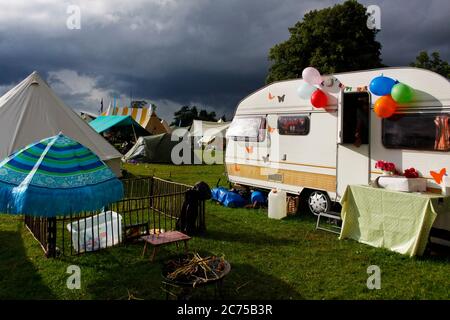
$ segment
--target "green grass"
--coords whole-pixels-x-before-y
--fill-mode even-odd
[[[231,209],[207,202],[207,233],[190,241],[190,248],[194,251],[222,254],[231,262],[232,270],[224,283],[224,298],[235,299],[448,299],[450,295],[450,260],[447,256],[435,257],[411,258],[385,250],[374,248],[349,240],[341,241],[333,234],[314,230],[315,219],[303,213],[280,221],[268,220],[266,210],[252,209]],[[127,299],[131,296],[146,299],[166,299],[161,287],[161,262],[177,252],[175,246],[162,248],[153,264],[141,257],[142,243],[113,248],[76,257],[65,257],[57,259],[46,259],[40,247],[23,225],[22,219],[8,215],[0,215],[0,299]],[[203,180],[213,186],[222,177],[222,185],[227,185],[222,166],[130,165],[126,168],[135,175],[152,175],[190,184]],[[67,267],[73,264],[80,266],[82,286],[81,290],[70,290],[66,288]],[[366,288],[367,268],[371,265],[378,265],[381,269],[381,290],[370,290]],[[211,299],[214,295],[212,289],[198,289],[193,299]]]

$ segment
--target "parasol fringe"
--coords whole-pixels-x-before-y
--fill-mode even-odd
[[[25,189],[20,189],[15,186],[4,183],[0,181],[0,212],[15,214],[21,214],[44,217],[53,217],[57,215],[67,215],[71,213],[85,211],[93,211],[119,200],[123,198],[124,194],[123,186],[121,182],[114,178],[97,185],[90,185],[78,188],[62,189],[41,188],[36,186],[30,185]],[[55,214],[54,208],[57,207],[61,209]]]

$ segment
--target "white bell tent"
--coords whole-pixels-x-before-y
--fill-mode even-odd
[[[60,132],[87,147],[102,159],[114,172],[117,176],[121,176],[120,159],[122,155],[88,124],[83,120],[57,96],[45,81],[41,78],[37,72],[34,72],[0,98],[0,161],[15,151],[39,140],[56,135]]]

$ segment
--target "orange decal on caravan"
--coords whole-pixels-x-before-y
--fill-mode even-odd
[[[444,168],[442,168],[439,173],[432,171],[430,171],[430,173],[433,178],[437,184],[440,184],[442,181],[443,177],[446,173],[446,169]]]
[[[249,147],[245,147],[246,152],[250,154],[253,153],[253,146],[247,146]]]

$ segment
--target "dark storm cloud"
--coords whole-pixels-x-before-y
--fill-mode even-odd
[[[377,34],[377,39],[383,46],[382,51],[383,63],[390,65],[406,65],[413,61],[420,51],[439,51],[442,59],[450,60],[450,47],[448,42],[450,38],[450,26],[449,22],[450,14],[450,2],[444,0],[436,1],[424,1],[414,0],[412,1],[363,1],[364,5],[375,4],[379,5],[381,12],[381,31]]]
[[[0,14],[0,89],[20,80],[32,71],[39,70],[68,105],[80,109],[98,110],[98,100],[104,97],[106,106],[112,95],[148,99],[161,105],[159,114],[170,119],[172,112],[180,105],[194,103],[213,108],[220,114],[226,112],[231,115],[237,102],[252,91],[263,85],[269,65],[267,58],[269,48],[289,37],[288,29],[309,10],[327,7],[337,1],[249,0],[209,1],[205,0],[179,1],[162,0],[148,1],[53,1],[39,2],[35,4],[29,1],[20,0],[5,3]],[[375,4],[380,5],[382,26],[377,38],[382,44],[383,62],[389,65],[406,65],[413,60],[420,50],[439,50],[443,58],[448,60],[450,56],[448,42],[450,31],[448,21],[449,1],[363,1],[364,5]],[[78,4],[81,8],[81,30],[67,30],[66,25],[68,4]]]

